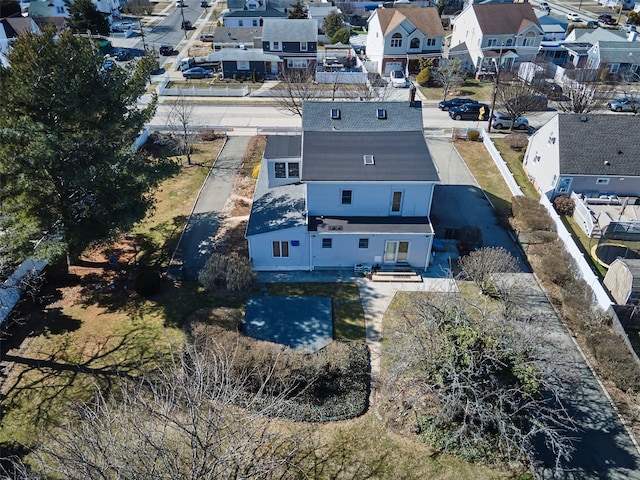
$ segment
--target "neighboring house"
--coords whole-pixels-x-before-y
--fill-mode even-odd
[[[265,10],[267,5],[266,0],[227,0],[227,8],[229,11],[248,10],[252,11],[257,10]]]
[[[246,233],[253,267],[257,270],[311,270],[325,268],[352,268],[357,264],[384,265],[408,264],[415,268],[425,269],[429,263],[434,234],[430,219],[431,205],[435,184],[439,182],[438,174],[424,139],[421,104],[404,102],[307,102],[303,103],[302,136],[274,136],[268,138]]]
[[[591,114],[569,114],[561,113],[555,116],[532,135],[523,162],[523,167],[538,191],[552,199],[561,194],[579,193],[587,197],[594,197],[614,195],[621,197],[629,196],[634,197],[640,196],[640,162],[638,162],[637,146],[639,142],[640,117],[625,115]]]
[[[397,70],[419,72],[419,59],[424,58],[440,58],[442,54],[442,49],[444,33],[440,17],[436,8],[425,8],[414,6],[397,5],[392,8],[378,8],[373,12],[368,21],[368,27],[366,48],[367,56],[371,61],[376,63],[378,74],[387,75],[392,71]]]
[[[640,302],[640,260],[636,259],[627,259],[617,258],[610,266],[605,276],[603,283],[614,300],[617,305],[638,305]]]
[[[0,52],[6,52],[10,46],[12,42],[16,40],[20,34],[31,32],[32,33],[40,33],[40,30],[37,24],[30,18],[19,15],[0,19]]]
[[[225,48],[207,57],[211,61],[221,62],[222,71],[225,78],[253,78],[254,76],[259,80],[269,76],[277,76],[279,72],[282,61],[277,55],[266,54],[260,49],[235,49]]]
[[[627,35],[624,31],[599,27],[594,29],[590,28],[575,28],[565,37],[565,43],[577,42],[584,43],[588,43],[592,45],[599,41],[622,41],[627,39]]]
[[[272,19],[264,20],[262,35],[262,47],[264,52],[277,55],[284,60],[284,69],[314,69],[317,62],[317,46],[318,42],[317,23],[314,19]]]
[[[30,2],[28,12],[29,16],[33,18],[38,17],[56,17],[69,18],[69,13],[67,7],[68,3],[64,0],[57,0],[45,1],[35,0]]]
[[[590,48],[587,54],[586,68],[601,71],[606,69],[609,75],[618,76],[626,80],[637,80],[640,73],[640,42],[631,41],[623,42],[607,42],[599,41]]]
[[[216,51],[227,48],[239,48],[243,47],[250,48],[262,48],[262,40],[261,42],[262,31],[261,27],[252,28],[236,27],[217,27],[213,32],[212,48]]]
[[[316,20],[318,25],[318,29],[319,33],[324,33],[324,18],[332,12],[341,13],[340,9],[334,6],[330,3],[311,3],[308,7],[308,14],[309,18]]]
[[[462,65],[462,70],[465,72],[475,72],[475,64],[471,57],[468,49],[465,42],[445,50],[444,54],[446,60],[459,60]]]
[[[530,3],[509,3],[497,4],[472,4],[452,20],[453,26],[452,34],[447,38],[447,48],[453,48],[465,42],[476,72],[489,71],[494,71],[497,62],[504,68],[509,68],[521,62],[533,60],[538,53],[544,32],[536,15]]]
[[[222,19],[224,27],[261,27],[266,19],[287,19],[287,14],[272,8],[268,8],[264,10],[243,10],[231,11],[225,14]]]

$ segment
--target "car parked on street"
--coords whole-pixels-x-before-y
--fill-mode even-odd
[[[159,49],[159,54],[163,56],[169,56],[173,55],[178,52],[170,45],[166,44],[162,44]]]
[[[552,100],[561,100],[563,97],[563,90],[561,86],[553,82],[548,81],[544,79],[535,79],[531,84],[534,89],[538,92],[546,96]]]
[[[540,10],[550,11],[550,5],[547,3],[549,2],[542,1],[544,2],[540,2],[538,6]]]
[[[111,59],[106,59],[103,61],[102,70],[103,70],[107,72],[111,72],[111,71],[115,70],[116,66],[117,66],[115,62]]]
[[[449,116],[455,120],[489,120],[490,109],[487,104],[477,103],[468,103],[457,107],[452,107],[449,111]]]
[[[182,72],[184,78],[188,79],[213,78],[213,71],[202,67],[193,67]]]
[[[390,72],[390,77],[391,83],[394,88],[403,88],[408,86],[408,81],[404,74],[401,70],[394,70]]]
[[[616,20],[609,14],[602,14],[597,17],[598,22],[602,23],[606,25],[613,25],[617,24]]]
[[[114,56],[115,60],[120,61],[127,61],[132,59],[133,57],[132,52],[126,49],[120,49],[115,52],[113,56]]]
[[[580,16],[576,13],[572,12],[566,15],[567,20],[571,22],[580,22],[581,20]]]
[[[620,112],[626,111],[627,112],[637,112],[640,108],[640,99],[622,98],[621,99],[611,100],[607,105],[611,111]]]
[[[184,30],[190,30],[194,27],[192,27],[192,22],[188,20],[184,20],[181,24],[181,29]]]
[[[176,7],[180,8],[185,7],[185,5],[184,0],[176,0]]]
[[[623,30],[628,33],[633,32],[637,32],[637,29],[636,25],[630,24],[624,24],[622,27]]]
[[[454,107],[458,107],[465,104],[471,103],[475,103],[473,99],[456,97],[448,100],[441,101],[438,105],[441,111],[448,111],[449,109]]]
[[[509,129],[528,130],[529,126],[529,123],[527,119],[523,117],[518,117],[514,119],[510,114],[502,112],[496,112],[492,117],[492,127],[495,129]]]

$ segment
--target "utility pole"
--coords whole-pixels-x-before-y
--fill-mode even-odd
[[[500,48],[498,61],[495,65],[496,67],[495,80],[493,94],[491,109],[490,114],[488,121],[488,128],[487,130],[489,134],[491,131],[492,121],[494,114],[497,94],[499,82],[501,61],[502,60],[503,50],[505,44],[503,41]]]
[[[182,26],[184,31],[185,41],[187,38],[187,31],[185,23],[184,10],[184,5],[181,5],[180,9],[182,18]]]
[[[147,49],[147,48],[145,40],[144,32],[141,21],[142,20],[138,19],[139,25],[140,30],[143,44],[143,48],[145,51],[146,53]]]

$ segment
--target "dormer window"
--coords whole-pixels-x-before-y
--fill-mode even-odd
[[[336,108],[332,108],[331,111],[331,119],[333,120],[337,120],[341,118],[341,114],[340,109]]]
[[[364,155],[364,165],[373,165],[375,164],[375,160],[373,155]]]
[[[379,120],[385,119],[387,118],[387,114],[386,109],[379,108],[378,110],[377,108],[377,119],[381,119]]]

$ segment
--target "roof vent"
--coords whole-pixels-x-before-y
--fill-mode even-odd
[[[331,111],[331,119],[336,120],[340,119],[341,118],[341,114],[340,109],[336,108],[332,108]]]
[[[379,108],[378,110],[377,108],[377,119],[386,119],[387,117],[387,113],[386,109]]]
[[[623,152],[620,148],[617,152],[618,155],[622,155],[623,153]]]
[[[587,122],[588,120],[588,119],[587,115],[581,115],[580,117],[580,121],[583,122]]]
[[[610,166],[611,164],[609,160],[605,160],[604,163],[605,166]]]
[[[364,155],[364,165],[373,165],[375,164],[375,160],[373,155]]]

